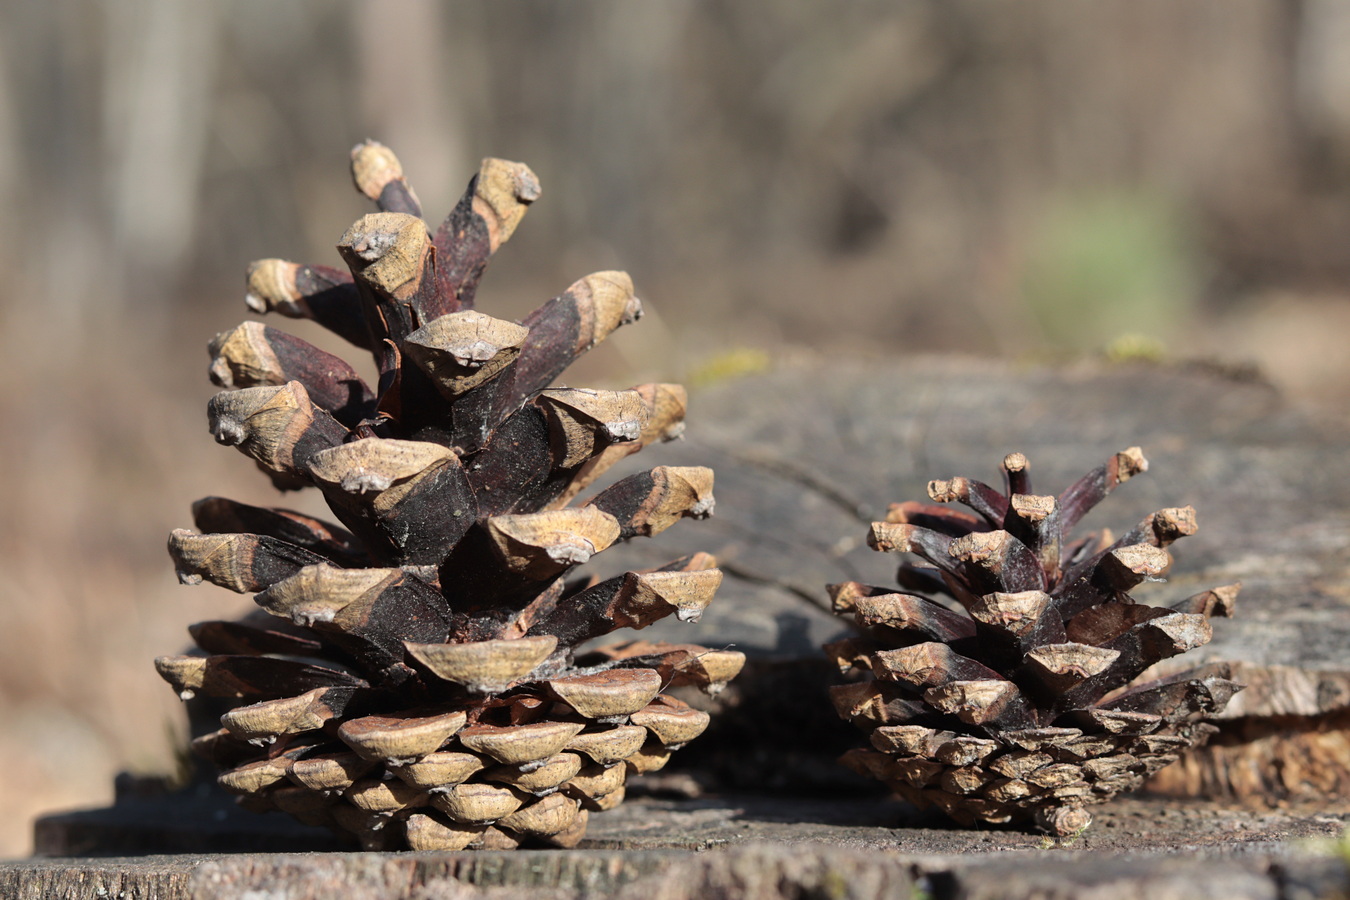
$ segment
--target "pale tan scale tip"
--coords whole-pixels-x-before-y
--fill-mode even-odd
[[[645,727],[653,734],[662,745],[670,749],[677,749],[700,735],[711,721],[708,713],[694,709],[684,704],[675,705],[669,704],[653,704],[648,708],[635,712],[630,719],[633,724]]]
[[[477,755],[454,751],[439,751],[392,768],[397,777],[417,787],[434,792],[442,792],[454,785],[465,782],[469,777],[484,768],[484,763]]]
[[[656,440],[669,441],[682,438],[685,432],[685,417],[688,403],[687,392],[682,385],[665,383],[642,384],[635,388],[641,398],[648,415],[648,421],[643,432],[642,441],[649,442]]]
[[[343,569],[324,562],[301,568],[298,572],[273,584],[266,590],[256,595],[255,602],[268,612],[306,627],[338,621],[338,616],[349,606],[356,604],[359,610],[363,599],[376,597],[387,585],[404,576],[403,570],[395,568],[367,568]]]
[[[557,639],[552,634],[508,640],[494,640],[453,644],[423,644],[404,642],[407,652],[440,679],[462,685],[476,693],[498,693],[529,674],[551,654],[557,645]]]
[[[489,247],[493,252],[510,238],[530,204],[540,196],[541,190],[539,180],[525,164],[492,158],[484,158],[474,184],[473,211],[485,222],[488,231]]]
[[[350,227],[338,243],[338,250],[358,279],[383,294],[405,300],[418,286],[429,257],[430,237],[423,219],[412,215],[394,212],[380,212],[365,215]]]
[[[1010,499],[1010,505],[1020,517],[1033,523],[1041,522],[1053,513],[1057,504],[1057,499],[1053,496],[1039,495],[1013,494]]]
[[[976,621],[984,625],[1008,631],[1015,634],[1021,634],[1034,625],[1052,602],[1050,595],[1037,590],[1018,592],[996,592],[979,597],[969,608],[969,615]]]
[[[578,714],[588,719],[608,719],[612,717],[625,717],[643,710],[656,696],[663,684],[659,672],[649,669],[612,669],[590,674],[551,679],[545,683],[550,693],[573,708]]]
[[[479,783],[466,783],[454,786],[443,792],[438,792],[432,797],[431,805],[462,826],[483,825],[498,821],[518,809],[524,801],[524,795],[509,786]]]
[[[1167,652],[1169,656],[1191,650],[1209,643],[1213,635],[1212,626],[1208,618],[1202,614],[1182,613],[1171,613],[1149,621],[1148,625],[1157,632],[1164,636],[1168,642]]]
[[[936,479],[929,482],[927,489],[928,495],[934,502],[945,503],[961,500],[967,494],[966,487],[966,479],[958,477],[951,479]]]
[[[442,393],[449,397],[455,397],[499,375],[517,358],[521,347],[528,336],[529,329],[516,323],[493,318],[472,310],[461,310],[434,319],[408,335],[404,344],[406,354],[430,376]]]
[[[1087,711],[1088,717],[1110,734],[1142,734],[1155,730],[1162,722],[1162,716],[1153,713],[1112,710],[1092,709]]]
[[[240,388],[262,385],[279,385],[285,382],[285,371],[266,337],[267,326],[258,321],[247,321],[226,332],[218,333],[207,347],[212,359],[208,372],[211,382],[223,388]]]
[[[297,301],[299,295],[295,281],[298,264],[282,259],[270,258],[253,261],[247,268],[246,306],[252,311],[260,314],[275,310],[284,314],[298,315],[300,311]]]
[[[658,466],[648,473],[656,485],[633,522],[642,534],[653,535],[668,528],[682,517],[705,519],[714,514],[716,501],[713,493],[714,473],[708,467],[688,467]]]
[[[905,523],[873,522],[869,531],[867,541],[869,546],[874,549],[885,552],[907,552],[910,548],[910,536],[914,526]]]
[[[456,823],[448,825],[424,814],[416,813],[408,817],[405,826],[405,835],[410,848],[415,851],[430,851],[451,852],[463,850],[481,837],[482,829]]]
[[[590,801],[612,793],[624,787],[627,775],[626,767],[621,765],[602,765],[598,763],[590,763],[568,779],[567,787],[572,794],[580,794]],[[645,739],[638,728],[640,741],[630,748],[635,753]]]
[[[1167,539],[1174,540],[1180,537],[1194,535],[1198,530],[1198,524],[1194,507],[1188,505],[1184,507],[1163,509],[1154,515],[1154,529]]]
[[[554,793],[566,782],[580,772],[582,765],[582,758],[577,753],[563,752],[552,757],[536,768],[504,766],[490,770],[484,774],[484,780],[504,783],[540,797]]]
[[[202,688],[206,676],[207,660],[201,657],[181,656],[166,656],[157,658],[154,662],[156,668],[161,677],[172,686],[182,700],[189,700],[195,697],[197,690]]]
[[[703,551],[699,551],[689,557],[685,567],[686,571],[694,572],[713,569],[719,567],[719,561],[715,555]]]
[[[987,563],[994,566],[1002,559],[1009,546],[1014,540],[1009,532],[1002,530],[996,530],[987,532],[972,532],[952,541],[947,552],[952,558],[980,564]]]
[[[1140,447],[1132,446],[1116,454],[1117,481],[1122,483],[1135,475],[1148,471],[1149,464]]]
[[[232,709],[220,716],[221,725],[235,737],[259,746],[265,746],[274,743],[280,735],[298,734],[319,729],[337,713],[325,702],[330,688],[315,688],[298,696],[264,701]]]
[[[856,581],[852,581],[827,585],[826,589],[831,601],[833,611],[837,613],[850,613],[855,610],[859,599],[869,595],[869,590],[868,586]]]
[[[1075,684],[1103,672],[1120,657],[1121,651],[1077,643],[1068,643],[1043,645],[1028,652],[1025,658],[1049,675],[1065,679]]]
[[[198,555],[191,554],[190,550],[201,536],[189,529],[173,529],[167,544],[170,556],[175,561],[175,571],[180,584],[191,585],[201,584],[204,580]]]
[[[610,546],[620,536],[618,521],[611,515],[593,507],[587,506],[532,513],[493,516],[486,523],[493,547],[510,571],[542,575],[556,574],[560,567],[582,563]]]
[[[576,297],[579,308],[590,310],[582,316],[591,323],[588,335],[583,331],[578,340],[586,346],[594,346],[620,326],[633,323],[642,316],[641,301],[636,297],[631,276],[626,272],[614,270],[594,273],[583,278],[568,290]]]
[[[288,766],[287,777],[296,784],[314,791],[324,791],[343,790],[350,786],[362,775],[372,767],[373,763],[353,753],[339,753],[295,760]]]
[[[1041,828],[1051,834],[1060,837],[1069,837],[1080,833],[1090,825],[1093,816],[1085,808],[1076,806],[1040,808],[1035,812],[1035,822]]]
[[[376,494],[386,491],[398,483],[409,481],[454,458],[453,450],[431,442],[375,438],[362,438],[316,452],[309,464],[309,474],[321,484],[335,486],[348,493],[357,495]]]
[[[1167,550],[1145,543],[1140,543],[1117,548],[1111,551],[1110,555],[1129,571],[1144,578],[1151,578],[1161,575],[1171,565],[1171,556]]]
[[[1007,455],[1004,459],[1002,465],[1004,470],[1010,473],[1024,471],[1029,468],[1029,461],[1025,455],[1019,452],[1014,452]]]
[[[392,250],[407,250],[401,244],[409,241],[416,247],[425,241],[426,229],[425,222],[410,214],[395,212],[377,212],[364,215],[350,226],[339,242],[339,250],[345,249],[366,262],[378,261]]]
[[[923,692],[924,702],[945,713],[955,715],[962,721],[971,724],[981,725],[996,718],[1012,699],[1019,694],[1016,684],[1001,680],[980,680],[952,681],[931,687]]]
[[[613,791],[588,802],[587,807],[597,812],[604,812],[615,808],[624,801],[625,793],[625,788],[621,787]],[[582,809],[582,814],[586,813],[586,809]]]
[[[649,744],[644,746],[626,760],[627,765],[631,771],[637,774],[646,774],[657,771],[663,768],[671,757],[671,751],[659,745],[653,746]]]
[[[263,421],[251,422],[254,416],[271,411],[300,409],[308,406],[308,395],[297,381],[278,386],[260,386],[219,392],[208,403],[208,427],[218,443],[236,447],[255,435],[256,427],[264,427],[266,437],[278,438],[284,436],[284,429],[260,426]]]
[[[580,802],[560,793],[553,793],[502,818],[500,822],[501,826],[517,833],[544,837],[564,832],[578,816],[580,809]]]
[[[1220,617],[1231,617],[1236,610],[1238,596],[1242,586],[1241,581],[1217,587],[1211,590],[1216,602],[1211,614]]]
[[[713,696],[720,692],[740,673],[746,662],[745,653],[733,650],[710,650],[700,654],[696,662],[703,672],[707,682],[699,687],[704,693]]]
[[[508,186],[515,199],[524,203],[532,203],[541,196],[542,188],[539,179],[529,167],[523,163],[488,157],[483,159],[480,168],[480,179],[491,181],[504,186]]]
[[[473,310],[463,310],[440,318],[422,328],[429,333],[434,327],[440,333],[442,346],[460,365],[471,368],[480,367],[504,350],[520,348],[528,336],[528,328],[513,322],[494,318]]]
[[[378,200],[384,188],[389,182],[402,178],[404,173],[399,160],[392,150],[378,142],[368,139],[352,147],[351,153],[351,167],[354,184],[361,193],[373,200]]]
[[[338,737],[357,753],[368,759],[383,761],[393,766],[410,764],[438,750],[450,737],[464,726],[467,716],[461,711],[417,717],[368,716],[346,721],[338,729]]]
[[[679,571],[626,573],[624,585],[610,612],[615,626],[641,629],[674,612],[680,621],[696,622],[710,602],[722,580],[722,571],[716,568],[699,568],[692,566]],[[702,560],[690,560],[698,565]]]
[[[567,435],[571,442],[589,446],[593,442],[591,438],[597,426],[614,442],[638,441],[648,424],[649,412],[641,394],[635,390],[616,391],[570,388],[552,388],[541,392],[538,397],[551,416],[565,432],[575,432]]]
[[[459,733],[460,743],[472,752],[489,755],[502,764],[517,765],[539,763],[558,754],[584,727],[582,723],[543,721],[525,725],[499,727],[480,725],[471,727]]]
[[[386,815],[405,809],[424,806],[429,803],[430,797],[413,786],[401,781],[372,778],[359,781],[343,792],[344,800],[357,808],[370,813]]]
[[[605,730],[576,735],[565,745],[566,749],[578,751],[590,757],[597,765],[609,767],[622,762],[633,754],[637,752],[645,741],[648,733],[645,728],[629,725],[620,725]]]
[[[265,759],[251,762],[221,773],[217,777],[217,784],[234,793],[249,795],[255,794],[283,779],[286,772],[286,761],[278,759]]]

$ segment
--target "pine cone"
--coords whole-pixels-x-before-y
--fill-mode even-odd
[[[834,609],[853,618],[864,636],[829,644],[826,650],[843,671],[858,670],[874,678],[835,687],[832,695],[838,714],[868,732],[872,748],[851,750],[841,760],[851,768],[881,781],[918,807],[935,806],[961,824],[1015,822],[1031,817],[1041,828],[1060,835],[1078,832],[1092,820],[1085,807],[1129,790],[1216,730],[1200,719],[1221,709],[1241,686],[1230,680],[1227,666],[1211,666],[1164,679],[1129,685],[1152,664],[1210,641],[1210,615],[1230,616],[1239,585],[1216,588],[1164,608],[1137,603],[1127,592],[1145,581],[1158,581],[1171,563],[1168,544],[1197,530],[1192,507],[1163,509],[1117,539],[1105,531],[1070,542],[1067,536],[1086,513],[1121,483],[1148,468],[1140,449],[1130,447],[1056,497],[1032,495],[1026,457],[1013,453],[1002,462],[1007,494],[966,477],[929,483],[929,496],[940,504],[959,499],[974,513],[914,502],[897,504],[870,529],[869,544],[877,550],[915,553],[929,565],[901,564],[898,578],[904,593],[852,582],[830,586]]]
[[[370,388],[345,361],[284,333],[251,321],[212,341],[211,378],[224,389],[208,405],[215,438],[250,455],[280,489],[316,486],[343,528],[293,511],[249,506],[214,496],[194,504],[197,533],[178,529],[168,543],[182,581],[211,583],[253,594],[261,610],[240,621],[204,622],[190,630],[202,654],[160,658],[156,667],[181,695],[226,698],[221,729],[194,740],[194,749],[224,769],[218,780],[252,810],[278,809],[356,837],[368,848],[451,849],[576,844],[589,814],[621,802],[627,773],[658,770],[676,748],[701,733],[709,717],[661,691],[688,683],[713,693],[740,669],[742,654],[683,645],[637,643],[579,655],[580,645],[621,627],[641,628],[669,614],[696,621],[722,579],[712,557],[699,553],[656,570],[599,580],[574,577],[573,569],[613,544],[712,513],[712,471],[662,466],[624,479],[578,505],[577,495],[622,457],[682,432],[686,395],[678,385],[646,384],[624,392],[548,387],[571,361],[642,311],[625,272],[603,272],[584,278],[517,324],[472,310],[476,285],[489,257],[510,236],[540,187],[525,165],[488,158],[445,223],[431,236],[393,153],[370,141],[352,150],[355,184],[381,208],[353,224],[337,246],[351,272],[265,259],[249,267],[249,307],[314,320],[374,355],[380,381]]]

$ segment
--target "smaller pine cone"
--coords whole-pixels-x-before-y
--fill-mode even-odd
[[[901,797],[923,808],[934,806],[962,825],[1032,821],[1055,835],[1077,833],[1092,820],[1085,807],[1130,790],[1216,730],[1202,718],[1221,710],[1240,687],[1223,664],[1162,679],[1131,685],[1152,664],[1209,642],[1211,615],[1230,616],[1240,585],[1221,586],[1162,608],[1139,603],[1127,593],[1142,582],[1159,581],[1172,562],[1166,547],[1197,529],[1193,507],[1162,509],[1116,540],[1107,530],[1069,541],[1073,527],[1118,485],[1148,468],[1139,447],[1115,455],[1057,496],[1032,494],[1026,457],[1016,452],[1003,460],[1005,492],[967,478],[932,481],[927,491],[935,503],[963,502],[973,513],[917,502],[896,503],[868,535],[873,549],[916,554],[925,564],[902,563],[898,577],[903,592],[851,582],[829,586],[834,610],[853,619],[862,635],[827,645],[826,650],[843,672],[861,672],[864,679],[833,688],[837,713],[868,733],[872,748],[850,750],[841,760],[855,771],[883,781]]]

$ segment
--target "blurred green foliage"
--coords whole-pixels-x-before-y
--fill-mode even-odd
[[[1067,194],[1052,200],[1028,237],[1020,286],[1022,299],[1052,349],[1082,351],[1117,346],[1124,337],[1143,347],[1175,334],[1195,310],[1202,258],[1178,204],[1156,192],[1117,190]]]
[[[704,360],[691,369],[684,378],[690,387],[706,387],[740,377],[766,371],[773,365],[769,352],[759,348],[739,346],[727,350]]]

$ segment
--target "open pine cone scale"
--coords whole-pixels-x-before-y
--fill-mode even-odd
[[[1031,494],[1028,460],[1014,453],[1003,460],[1004,491],[965,477],[930,482],[930,503],[897,503],[871,530],[868,543],[877,550],[916,554],[925,564],[903,563],[897,576],[903,592],[851,582],[829,587],[836,612],[852,617],[863,633],[825,648],[842,670],[871,677],[834,688],[835,709],[870,734],[871,748],[850,751],[843,761],[920,806],[934,805],[961,823],[1033,820],[1053,834],[1071,834],[1091,822],[1085,807],[1132,788],[1215,730],[1202,717],[1220,710],[1241,686],[1229,679],[1227,666],[1215,665],[1159,681],[1129,686],[1153,664],[1210,641],[1210,615],[1230,615],[1239,585],[1216,588],[1163,608],[1140,604],[1128,593],[1144,582],[1160,580],[1172,562],[1167,546],[1197,529],[1193,508],[1162,509],[1116,540],[1107,531],[1070,541],[1071,530],[1093,506],[1148,465],[1138,447],[1120,452],[1057,496]],[[937,504],[962,502],[971,513]]]
[[[712,472],[702,467],[661,467],[624,478],[578,505],[576,498],[624,456],[682,432],[686,397],[678,385],[650,384],[619,392],[549,386],[570,362],[642,311],[626,273],[605,271],[583,279],[517,324],[472,310],[478,280],[491,254],[508,239],[540,187],[524,165],[487,159],[460,202],[433,236],[392,152],[370,141],[353,149],[353,179],[381,210],[356,222],[337,246],[350,271],[264,259],[249,268],[247,301],[252,310],[312,319],[374,355],[380,377],[372,389],[343,360],[273,328],[250,321],[212,341],[211,379],[225,389],[208,404],[211,433],[250,456],[281,490],[315,486],[341,524],[212,496],[193,505],[197,531],[175,530],[168,545],[184,583],[206,581],[255,596],[259,611],[238,622],[204,622],[190,629],[201,653],[157,659],[158,671],[182,695],[222,698],[221,728],[194,741],[194,749],[224,770],[217,780],[253,810],[279,809],[381,848],[447,849],[576,844],[589,814],[620,802],[627,773],[658,770],[677,747],[701,733],[709,717],[662,692],[686,684],[714,693],[740,670],[742,654],[683,645],[635,643],[577,655],[582,644],[623,627],[641,628],[668,615],[695,621],[722,581],[714,559],[701,552],[657,569],[604,579],[575,577],[574,569],[617,542],[659,533],[684,517],[702,518],[713,511]]]

